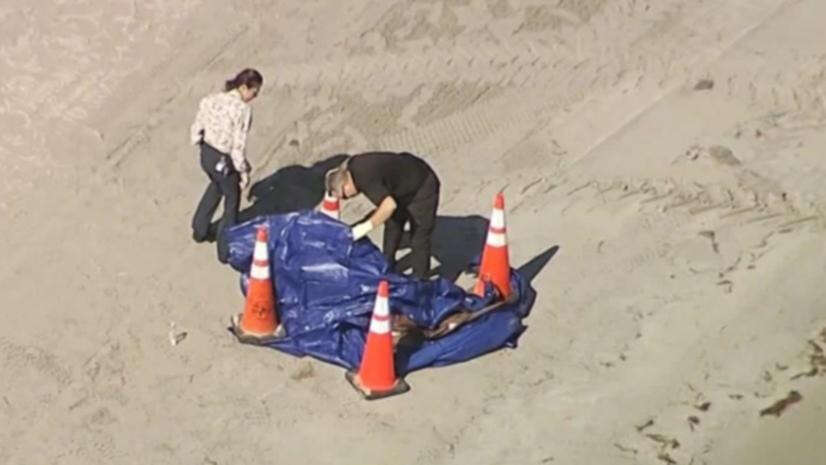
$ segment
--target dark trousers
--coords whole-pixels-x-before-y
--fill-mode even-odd
[[[406,222],[410,221],[411,239],[411,257],[413,276],[422,279],[427,279],[430,271],[430,260],[432,244],[432,236],[435,226],[436,215],[439,198],[440,184],[436,176],[431,174],[426,179],[411,201],[406,205],[399,205],[394,213],[384,224],[383,252],[392,269],[395,268],[396,262],[395,256],[400,244]]]
[[[227,246],[223,238],[223,231],[237,222],[240,199],[239,173],[235,170],[229,156],[218,151],[208,144],[202,142],[200,160],[202,168],[207,175],[210,181],[197,207],[192,219],[193,239],[197,242],[203,242],[209,238],[212,218],[223,196],[224,202],[223,215],[215,235],[218,252],[218,259],[223,263],[227,262],[228,252]],[[216,166],[223,158],[226,166],[222,171],[218,171]]]

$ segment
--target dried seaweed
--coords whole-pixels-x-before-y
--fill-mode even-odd
[[[798,392],[792,389],[786,397],[777,401],[770,406],[760,411],[760,416],[772,415],[779,417],[788,406],[802,400],[802,395]]]

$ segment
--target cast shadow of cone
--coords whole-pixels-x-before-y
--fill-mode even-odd
[[[530,260],[516,270],[527,280],[528,284],[531,284],[534,280],[558,251],[560,247],[558,245],[554,245]]]
[[[538,294],[531,284],[542,271],[556,254],[560,248],[558,245],[554,245],[530,260],[518,268],[517,271],[526,281],[526,295],[522,296],[524,308],[532,309]]]

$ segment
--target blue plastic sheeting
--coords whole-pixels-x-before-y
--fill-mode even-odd
[[[263,216],[228,229],[226,235],[230,252],[229,264],[241,273],[241,289],[245,295],[257,227],[265,223],[269,228],[269,252],[279,320],[286,330],[286,336],[268,344],[273,348],[298,356],[308,355],[353,370],[359,365],[380,279],[388,280],[390,292],[389,301],[391,313],[402,313],[421,327],[434,328],[447,316],[462,309],[475,311],[483,308],[493,300],[490,288],[485,298],[468,293],[446,279],[423,281],[388,271],[388,265],[382,253],[368,238],[353,242],[349,226],[315,211],[302,211],[287,214]],[[400,375],[428,366],[440,366],[464,361],[504,346],[514,347],[524,327],[521,322],[533,305],[536,293],[514,269],[511,286],[520,296],[516,301],[468,323],[442,338],[422,341],[418,345],[397,347],[396,368]]]

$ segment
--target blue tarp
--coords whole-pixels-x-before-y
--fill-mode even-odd
[[[446,317],[459,310],[477,311],[493,301],[491,292],[484,298],[468,293],[445,278],[423,281],[389,271],[387,262],[378,248],[367,238],[354,242],[348,225],[315,211],[301,211],[286,214],[263,216],[227,229],[226,236],[230,252],[229,264],[241,274],[241,289],[245,295],[257,227],[265,223],[269,228],[269,252],[279,320],[286,330],[286,336],[268,344],[273,348],[298,356],[311,356],[353,370],[359,365],[380,279],[389,282],[391,312],[405,315],[420,327],[433,329]],[[514,270],[511,280],[518,297],[515,301],[460,327],[456,331],[438,339],[422,341],[416,345],[396,348],[396,370],[400,375],[429,366],[439,366],[464,361],[505,346],[513,347],[524,328],[521,322],[533,305],[535,293],[523,277]]]

